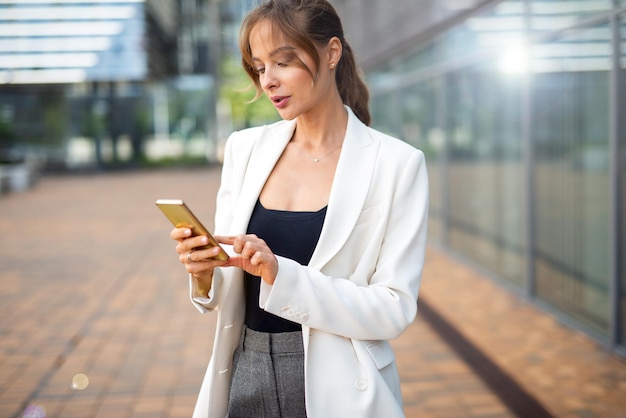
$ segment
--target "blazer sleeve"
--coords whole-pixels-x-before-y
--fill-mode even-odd
[[[355,339],[370,340],[393,339],[400,335],[414,319],[417,311],[417,300],[425,254],[428,210],[428,181],[424,155],[421,151],[413,150],[405,161],[396,161],[402,168],[388,187],[393,189],[386,216],[382,216],[376,228],[385,228],[371,277],[333,277],[284,258],[280,258],[278,275],[273,285],[261,284],[260,307],[271,313],[319,330]],[[357,275],[359,269],[355,266],[353,270]]]

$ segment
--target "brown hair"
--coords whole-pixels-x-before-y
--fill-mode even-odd
[[[244,20],[241,27],[239,43],[242,56],[243,67],[255,84],[257,92],[256,99],[262,95],[262,88],[252,58],[249,40],[251,31],[256,24],[263,20],[267,20],[288,39],[311,56],[315,63],[316,73],[320,70],[320,58],[314,44],[326,45],[332,37],[336,37],[341,41],[343,48],[342,56],[338,63],[336,70],[336,81],[339,92],[344,104],[348,105],[362,122],[369,126],[371,119],[368,106],[369,92],[358,71],[352,50],[344,38],[343,29],[339,16],[331,4],[326,0],[270,0],[251,11]],[[316,76],[309,70],[314,80]]]

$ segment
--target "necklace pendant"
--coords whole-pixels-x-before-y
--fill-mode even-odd
[[[315,158],[312,160],[316,163],[317,163],[321,160],[319,158]]]

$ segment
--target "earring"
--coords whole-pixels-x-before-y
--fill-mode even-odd
[[[330,67],[331,65],[331,68],[333,68],[335,67],[335,63],[331,63]]]

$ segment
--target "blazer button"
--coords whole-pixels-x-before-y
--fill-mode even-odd
[[[358,378],[355,383],[357,390],[362,391],[366,390],[368,387],[368,383],[367,379],[363,378]]]
[[[304,312],[301,316],[301,321],[303,322],[307,322],[309,318],[309,314],[305,313]]]
[[[295,312],[293,309],[286,307],[285,307],[280,310],[285,314],[285,316],[289,318],[293,318],[295,314]]]

